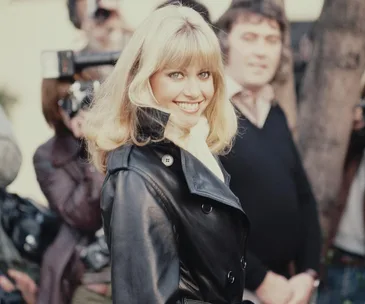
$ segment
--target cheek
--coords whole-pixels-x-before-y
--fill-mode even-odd
[[[162,77],[155,77],[157,78],[152,77],[150,81],[152,91],[154,95],[154,96],[159,103],[161,103],[165,104],[172,101],[178,96],[182,89],[181,90],[181,85],[178,84],[173,82],[166,78]]]
[[[161,89],[162,84],[160,84],[161,81],[159,77],[157,76],[152,76],[150,79],[150,84],[152,92],[154,96],[157,100],[159,100],[161,99],[161,95],[163,91]]]
[[[241,41],[239,42],[238,42],[229,49],[229,59],[233,62],[241,66],[246,63],[248,56],[249,58],[250,51],[250,47],[245,44],[245,43]]]
[[[274,67],[278,67],[277,66],[279,63],[281,58],[282,52],[282,48],[280,47],[277,47],[273,48],[271,53],[269,54],[271,54],[270,59],[271,57],[271,61]]]
[[[204,96],[207,100],[210,100],[213,96],[215,91],[214,86],[213,79],[210,79],[212,80],[206,82],[201,85],[201,90]]]

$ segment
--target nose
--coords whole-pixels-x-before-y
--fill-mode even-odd
[[[264,39],[259,39],[257,42],[257,44],[254,49],[255,53],[258,57],[265,57],[266,55],[266,53],[267,47],[265,42]]]
[[[191,78],[187,80],[187,81],[184,88],[184,95],[193,100],[196,100],[200,97],[201,93],[200,85],[199,80],[194,78]]]

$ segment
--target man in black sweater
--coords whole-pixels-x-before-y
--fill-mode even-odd
[[[307,304],[313,293],[320,261],[321,235],[315,199],[305,173],[284,114],[280,107],[274,100],[274,93],[270,83],[280,71],[280,61],[283,51],[283,38],[285,29],[284,16],[280,8],[259,0],[240,0],[233,3],[216,24],[223,51],[227,57],[226,68],[228,93],[239,114],[239,133],[230,155],[222,157],[222,162],[231,177],[231,188],[239,198],[251,222],[251,228],[247,256],[246,297],[257,303],[272,304],[294,304],[303,303]]]

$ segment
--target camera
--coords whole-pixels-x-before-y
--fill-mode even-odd
[[[44,253],[47,248],[53,241],[58,233],[61,222],[59,218],[54,212],[30,199],[21,197],[15,194],[9,193],[5,189],[0,189],[0,208],[1,224],[5,232],[21,255],[23,257],[35,263],[40,264]]]
[[[98,89],[100,85],[100,81],[75,81],[70,87],[67,97],[59,100],[58,103],[61,108],[65,111],[70,118],[73,118],[77,114],[79,110],[83,109],[87,109],[91,104],[92,98],[94,93]]]
[[[75,81],[75,75],[86,68],[103,65],[114,65],[120,56],[120,52],[85,53],[77,53],[71,50],[63,50],[61,51],[43,51],[41,57],[42,75],[44,79],[50,79],[67,80],[72,84],[69,89],[67,97],[58,101],[59,106],[65,111],[70,118],[72,118],[77,114],[79,110],[88,108],[91,104],[92,97],[94,93],[100,85],[100,81]]]
[[[95,234],[95,241],[90,244],[82,249],[80,253],[81,260],[82,260],[87,268],[95,272],[99,271],[108,265],[110,261],[109,250],[106,242],[104,233],[103,229],[99,229]]]
[[[73,80],[74,75],[78,73],[84,69],[90,67],[104,65],[114,65],[120,56],[120,52],[113,52],[91,53],[77,53],[71,50],[63,50],[61,51],[42,51],[41,57],[42,75],[44,79],[56,79]]]

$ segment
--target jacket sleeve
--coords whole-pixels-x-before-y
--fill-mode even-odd
[[[135,171],[118,171],[108,177],[103,188],[101,205],[102,209],[104,229],[110,251],[111,259],[113,295],[113,302],[133,304],[147,303],[156,304],[174,303],[178,300],[179,268],[179,259],[172,224],[165,209],[167,201],[152,180],[148,180]]]
[[[22,161],[22,156],[20,150],[16,141],[13,135],[10,123],[3,110],[0,106],[0,188],[4,188],[14,181],[19,171]]]
[[[72,178],[67,173],[62,167],[58,168],[53,166],[51,161],[45,157],[37,150],[33,158],[36,175],[41,189],[43,193],[48,201],[50,208],[56,212],[70,226],[83,231],[95,231],[101,227],[100,194],[103,178],[94,170],[90,170],[90,166],[85,166],[82,176],[77,182]]]
[[[299,239],[300,245],[298,249],[296,261],[295,260],[296,268],[296,272],[299,273],[311,268],[319,273],[322,240],[319,219],[319,214],[317,208],[317,203],[315,198],[300,157],[294,142],[292,140],[293,149],[296,157],[295,180],[301,210],[302,222],[302,235]]]
[[[319,272],[322,241],[321,230],[319,220],[319,214],[317,208],[317,202],[315,198],[300,156],[288,126],[284,112],[281,109],[281,114],[285,123],[288,139],[290,142],[295,158],[295,167],[293,173],[301,210],[301,230],[302,234],[298,236],[299,247],[298,247],[295,261],[296,271],[298,273],[305,271],[308,269],[312,269]]]
[[[255,291],[261,284],[263,282],[268,270],[266,266],[251,252],[247,249],[247,263],[246,274],[245,287],[251,291]]]

